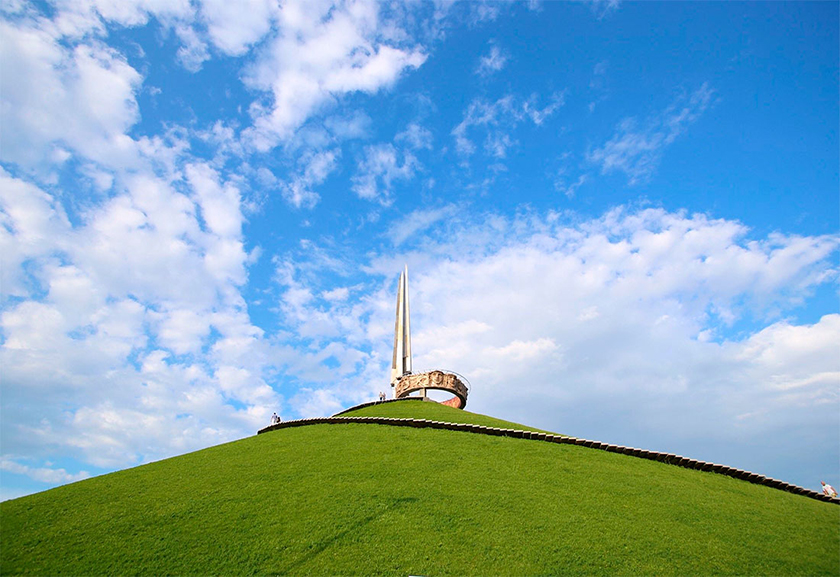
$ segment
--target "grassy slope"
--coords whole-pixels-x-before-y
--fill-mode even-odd
[[[579,447],[447,431],[359,424],[311,426],[281,430],[66,486],[0,504],[0,569],[2,573],[69,574],[134,573],[159,574],[305,573],[336,574],[453,574],[642,573],[835,574],[839,573],[840,507],[721,476]]]
[[[522,430],[548,432],[543,430],[463,410],[457,409],[434,402],[411,401],[403,402],[396,402],[373,405],[341,414],[340,417],[361,416],[376,416],[398,418],[413,418],[440,421],[473,424],[502,428],[512,428]]]

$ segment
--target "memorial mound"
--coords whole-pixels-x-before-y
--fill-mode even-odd
[[[174,458],[94,478],[0,504],[0,571],[4,574],[325,574],[524,575],[570,573],[605,574],[837,574],[840,570],[840,506],[723,476],[584,447],[437,429],[354,423],[337,425],[319,424],[278,430]],[[513,424],[432,403],[395,401],[345,414],[406,417],[520,428]]]

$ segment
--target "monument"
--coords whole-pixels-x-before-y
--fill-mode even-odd
[[[442,402],[442,404],[462,409],[466,406],[469,390],[462,377],[449,371],[434,370],[413,374],[412,363],[410,329],[410,313],[408,291],[408,270],[406,265],[399,278],[397,298],[394,343],[391,372],[391,386],[394,390],[394,398],[399,399],[409,397],[412,393],[419,392],[421,397],[427,398],[427,390],[441,390],[454,394],[452,398]]]

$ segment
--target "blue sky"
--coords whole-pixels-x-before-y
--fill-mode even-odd
[[[0,241],[2,248],[0,498],[4,499],[254,434],[276,410],[284,419],[331,414],[387,390],[396,282],[403,263],[410,267],[415,367],[454,369],[472,381],[469,409],[578,436],[692,456],[819,488],[819,480],[840,483],[840,316],[838,310],[838,7],[837,3],[401,2],[333,2],[96,0],[37,3],[5,2],[0,33]]]

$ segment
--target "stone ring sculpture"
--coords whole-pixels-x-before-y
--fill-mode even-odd
[[[438,370],[434,370],[417,374],[406,374],[399,378],[395,384],[394,396],[398,399],[404,398],[417,391],[421,391],[421,395],[425,398],[427,389],[447,391],[455,395],[450,399],[440,403],[455,408],[464,409],[469,391],[467,385],[455,374]]]

